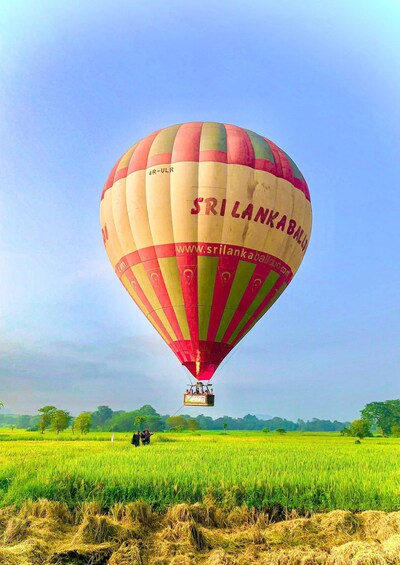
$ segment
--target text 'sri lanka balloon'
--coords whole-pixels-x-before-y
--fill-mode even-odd
[[[107,181],[101,197],[101,229],[106,250],[115,272],[134,301],[185,367],[199,380],[209,380],[223,359],[275,302],[290,282],[299,267],[309,242],[312,218],[309,190],[302,174],[290,157],[269,140],[251,131],[231,125],[208,122],[193,122],[165,128],[155,132],[136,143],[117,161]]]

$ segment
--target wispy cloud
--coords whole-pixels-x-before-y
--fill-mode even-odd
[[[121,399],[126,398],[126,407],[132,407],[132,402],[146,402],[165,375],[164,367],[168,351],[157,338],[141,336],[130,339],[126,338],[113,342],[79,344],[65,341],[56,341],[45,344],[33,344],[29,346],[16,342],[0,342],[0,395],[9,408],[15,411],[36,411],[39,405],[49,402],[61,405],[73,411],[94,408],[97,402],[116,403],[121,407]]]

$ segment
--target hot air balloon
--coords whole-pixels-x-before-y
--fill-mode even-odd
[[[312,217],[309,191],[305,179],[292,159],[271,141],[251,131],[232,125],[210,122],[191,122],[160,129],[136,143],[115,163],[102,192],[100,214],[102,235],[107,254],[116,274],[134,301],[180,361],[197,380],[196,385],[191,385],[185,396],[185,404],[213,405],[214,397],[209,382],[220,363],[276,301],[289,284],[299,267],[309,243]]]

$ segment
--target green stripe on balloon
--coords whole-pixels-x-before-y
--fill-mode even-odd
[[[148,156],[150,162],[151,158],[159,154],[172,153],[172,150],[176,135],[181,125],[181,124],[162,129],[158,134],[153,141]]]
[[[219,326],[215,341],[220,342],[222,339],[227,329],[230,322],[238,307],[243,295],[246,290],[250,280],[257,265],[243,261],[240,261],[238,266],[223,315]]]
[[[266,140],[265,140],[260,136],[254,132],[250,130],[245,129],[245,130],[249,137],[253,147],[255,159],[265,159],[273,163],[274,163],[274,159],[273,154],[269,145]]]
[[[285,155],[291,166],[294,177],[295,177],[303,181],[304,181],[304,178],[299,169],[295,163],[290,157],[287,153],[282,150],[280,151]]]
[[[200,151],[219,151],[226,152],[227,148],[227,137],[226,130],[223,124],[212,122],[204,122],[203,124],[200,141]]]
[[[198,256],[198,290],[199,320],[199,340],[207,340],[208,330],[213,299],[214,289],[217,272],[218,262],[218,257],[214,257]]]
[[[234,343],[233,342],[240,332],[251,318],[262,303],[271,291],[279,278],[279,274],[274,271],[271,271],[265,281],[261,288],[257,294],[254,300],[228,341],[229,344]]]

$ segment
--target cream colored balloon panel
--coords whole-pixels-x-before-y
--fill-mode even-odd
[[[129,219],[127,207],[126,178],[119,179],[110,190],[112,203],[113,214],[116,232],[122,251],[124,256],[136,250],[136,246],[132,235],[132,231]]]
[[[194,202],[198,195],[199,167],[199,163],[189,162],[173,163],[173,170],[170,174],[170,194],[173,236],[173,242],[198,242],[197,217],[190,213]]]
[[[171,205],[170,188],[170,173],[160,173],[156,174],[146,174],[146,199],[149,225],[153,242],[155,246],[167,243],[174,241],[173,236]],[[166,165],[161,165],[156,168],[166,168]]]
[[[286,243],[281,254],[281,258],[292,267],[293,274],[297,271],[304,256],[304,251],[302,245],[304,238],[309,238],[310,234],[309,235],[311,213],[310,204],[301,191],[293,187],[292,192],[294,205],[293,206],[293,213],[290,219],[288,219],[286,230]],[[294,222],[290,225],[290,221]],[[281,181],[282,183],[288,181]]]
[[[199,213],[194,215],[198,224],[198,241],[203,242],[220,244],[222,235],[224,222],[224,218],[220,213],[222,201],[226,196],[226,189],[227,167],[226,163],[210,162],[199,162],[198,195],[202,200],[197,203],[197,209],[193,203],[192,210],[199,209]]]
[[[127,178],[126,185],[126,191],[127,211],[133,238],[137,249],[141,249],[149,247],[153,245],[153,241],[148,218],[147,202],[146,197],[146,170],[132,172]]]
[[[109,258],[114,268],[123,255],[123,251],[119,241],[114,219],[112,205],[112,187],[105,192],[101,207],[101,212],[105,228],[107,232],[106,250]]]

